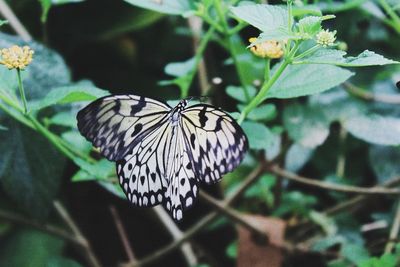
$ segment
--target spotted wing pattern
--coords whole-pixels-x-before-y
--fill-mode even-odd
[[[134,204],[141,207],[148,207],[163,203],[170,212],[174,219],[178,220],[182,219],[183,210],[192,205],[197,194],[197,183],[189,156],[180,127],[173,127],[168,123],[163,123],[137,143],[124,159],[117,161],[117,171],[121,185],[128,199]]]
[[[182,111],[182,127],[191,151],[193,164],[199,181],[203,181],[209,184],[219,181],[224,174],[230,172],[240,164],[248,148],[248,141],[243,131],[233,118],[223,111],[211,105],[200,104],[189,107]]]
[[[93,102],[79,112],[77,116],[78,124],[78,128],[83,136],[93,143],[94,146],[100,148],[100,152],[108,159],[112,161],[116,161],[122,159],[132,148],[135,144],[135,140],[139,140],[144,136],[153,128],[164,120],[171,108],[167,105],[161,102],[151,99],[134,95],[115,95],[101,98]]]
[[[248,147],[248,141],[242,130],[232,117],[223,111],[210,105],[200,104],[185,108],[185,99],[174,109],[163,103],[147,98],[131,95],[118,95],[101,98],[95,101],[80,111],[77,116],[79,131],[96,146],[100,148],[101,153],[110,160],[117,162],[117,174],[121,185],[127,197],[135,206],[148,207],[163,203],[174,219],[178,220],[182,219],[183,211],[193,204],[198,192],[198,182],[214,183],[220,179],[224,174],[233,170],[241,162]]]

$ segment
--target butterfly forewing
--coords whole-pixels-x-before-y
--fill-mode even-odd
[[[246,137],[241,128],[232,117],[223,111],[210,105],[198,104],[185,109],[182,113],[183,129],[184,133],[189,145],[198,179],[207,183],[213,183],[218,181],[225,174],[231,171],[239,165],[243,158],[248,148],[248,142]]]
[[[140,136],[144,136],[154,127],[164,121],[166,116],[171,108],[161,102],[147,98],[133,95],[118,95],[114,96],[110,96],[98,99],[80,111],[77,116],[78,122],[78,127],[82,135],[92,142],[94,146],[100,148],[101,153],[108,159],[114,161],[121,159],[131,150],[135,140]]]

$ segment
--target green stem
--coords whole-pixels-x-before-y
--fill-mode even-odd
[[[27,114],[28,112],[27,103],[23,86],[21,75],[21,70],[19,69],[17,69],[18,85],[21,98],[23,103],[24,109],[24,114]]]
[[[270,65],[271,59],[267,58],[266,61],[265,71],[264,76],[264,83],[266,83],[270,78]]]
[[[229,51],[231,55],[236,71],[238,75],[239,81],[243,89],[246,100],[246,102],[250,101],[250,96],[246,82],[242,72],[240,68],[239,61],[237,57],[237,54],[232,44],[231,39],[231,31],[227,22],[226,19],[220,0],[214,0],[214,4],[216,11],[221,23],[224,30],[226,44]]]
[[[237,123],[241,124],[248,114],[262,102],[265,98],[269,90],[281,75],[286,68],[291,62],[293,58],[293,57],[297,50],[299,45],[300,44],[296,43],[282,63],[267,82],[263,85],[261,89],[258,93],[249,104],[245,107],[240,116]]]
[[[300,54],[293,58],[295,59],[292,60],[297,60],[305,57],[313,53],[320,48],[320,45],[317,44]]]
[[[379,3],[389,16],[393,22],[392,26],[399,34],[400,32],[400,18],[397,14],[391,7],[387,2],[386,0],[379,0]]]
[[[32,116],[28,114],[27,117],[32,123],[35,127],[38,132],[39,132],[49,140],[59,151],[72,160],[73,160],[76,158],[72,153],[70,150],[65,147],[57,140],[52,133],[47,130],[44,126],[37,121],[37,119]]]
[[[199,64],[201,60],[205,50],[215,31],[215,27],[211,26],[206,33],[202,38],[195,55],[195,60],[194,69],[189,73],[189,77],[185,87],[181,87],[181,98],[186,98],[189,90],[190,85],[191,85],[197,70]]]

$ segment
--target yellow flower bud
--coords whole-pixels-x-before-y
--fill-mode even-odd
[[[13,46],[7,49],[3,49],[0,51],[0,55],[2,59],[0,63],[1,64],[5,65],[8,69],[13,69],[13,68],[22,70],[23,69],[31,63],[34,52],[29,46],[19,47],[21,46],[14,45]]]
[[[283,55],[283,49],[282,44],[281,42],[273,41],[263,41],[265,42],[257,43],[250,47],[250,51],[257,56],[264,58],[269,58],[274,59],[281,58]],[[249,39],[249,42],[252,44],[258,40],[254,37]]]
[[[333,46],[336,39],[336,31],[331,32],[328,30],[321,30],[316,36],[317,43],[323,46],[323,47],[332,46]]]

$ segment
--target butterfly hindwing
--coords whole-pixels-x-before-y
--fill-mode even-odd
[[[134,144],[134,140],[144,135],[155,126],[163,121],[171,108],[165,104],[161,102],[147,98],[134,95],[115,95],[101,98],[93,102],[79,112],[77,116],[78,124],[78,128],[83,136],[93,143],[94,146],[100,148],[100,152],[108,159],[112,161],[116,161],[123,158],[128,152]]]
[[[184,210],[193,205],[193,204],[198,192],[198,183],[191,159],[191,153],[186,144],[182,129],[181,127],[177,127],[172,130],[172,136],[170,148],[164,162],[167,162],[167,169],[166,176],[169,182],[169,185],[165,193],[165,204],[174,219],[178,220],[182,219],[182,214]]]
[[[187,108],[182,112],[183,130],[190,146],[193,159],[194,167],[197,173],[199,180],[209,183],[214,183],[220,180],[223,174],[230,172],[240,164],[248,148],[248,141],[243,131],[233,118],[223,111],[210,105],[203,104],[199,104]]]

